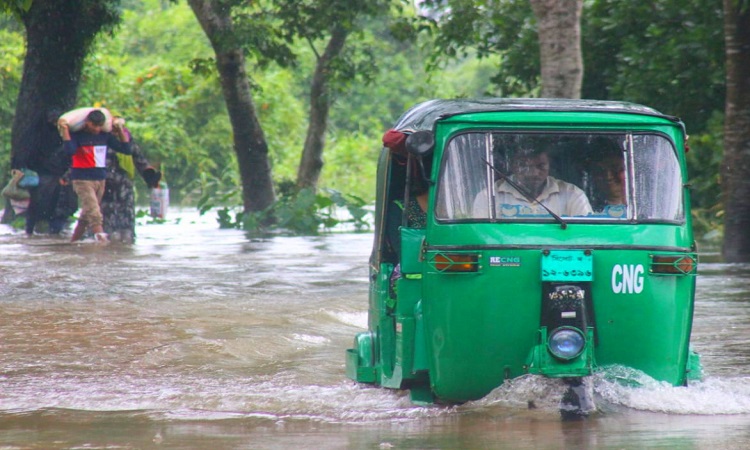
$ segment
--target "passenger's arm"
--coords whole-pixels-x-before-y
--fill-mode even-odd
[[[128,155],[132,155],[131,145],[127,134],[123,133],[126,140],[124,141],[117,138],[112,134],[109,134],[107,140],[107,146],[120,153]]]

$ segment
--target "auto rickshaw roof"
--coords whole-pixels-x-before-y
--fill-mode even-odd
[[[681,124],[680,120],[673,116],[665,115],[649,107],[627,102],[592,100],[534,98],[481,98],[479,99],[434,99],[416,105],[405,112],[397,122],[393,129],[404,131],[432,130],[436,121],[458,115],[489,112],[527,111],[562,112],[592,112],[638,114],[663,118]]]

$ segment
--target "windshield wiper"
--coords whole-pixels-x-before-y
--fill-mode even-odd
[[[517,183],[511,179],[510,175],[505,173],[496,167],[491,163],[485,159],[482,159],[488,166],[511,186],[524,196],[530,203],[535,203],[539,205],[547,211],[560,225],[562,229],[567,229],[567,222],[561,217],[555,213],[543,203],[536,198],[527,188]]]

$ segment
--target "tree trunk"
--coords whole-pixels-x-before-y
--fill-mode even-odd
[[[548,98],[580,98],[583,72],[583,61],[581,49],[581,32],[580,21],[582,10],[583,0],[530,0],[538,25],[542,87],[541,96]]]
[[[726,47],[726,97],[724,135],[724,157],[722,165],[722,186],[725,212],[723,253],[724,259],[728,262],[750,262],[750,3],[746,0],[724,0],[724,27]]]
[[[324,147],[331,101],[331,95],[329,79],[331,62],[342,50],[349,32],[343,26],[335,26],[330,39],[323,54],[318,57],[316,67],[311,85],[309,123],[305,142],[298,170],[297,181],[298,187],[316,189],[324,162],[322,156]]]
[[[40,131],[46,126],[45,117],[48,110],[57,109],[63,112],[75,106],[84,59],[95,36],[104,29],[110,28],[119,21],[118,0],[83,1],[77,0],[35,0],[28,11],[21,12],[20,17],[25,27],[27,44],[22,77],[11,134],[11,166],[16,167],[24,166],[30,155],[40,144]],[[6,208],[2,222],[11,221],[10,208]]]
[[[245,58],[241,47],[235,42],[231,16],[231,8],[224,2],[216,0],[187,0],[214,49],[222,91],[232,126],[234,138],[234,148],[237,158],[242,185],[244,212],[253,212],[263,210],[275,202],[270,162],[268,158],[268,146],[256,112],[245,67]]]

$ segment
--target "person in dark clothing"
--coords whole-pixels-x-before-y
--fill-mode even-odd
[[[421,161],[414,158],[411,163],[411,173],[407,174],[404,181],[408,180],[408,199],[405,205],[402,197],[395,199],[388,209],[386,220],[386,238],[390,248],[398,259],[400,256],[401,244],[400,229],[403,225],[408,228],[426,228],[426,214],[429,188],[430,184],[429,179],[432,168],[432,158],[426,158]],[[408,157],[405,145],[408,133],[395,130],[388,130],[383,137],[383,143],[385,147],[390,149],[395,164],[404,167],[408,167]]]
[[[17,153],[14,163],[14,168],[28,168],[38,173],[39,177],[39,186],[29,188],[30,198],[29,206],[26,212],[26,219],[25,230],[27,235],[32,236],[40,220],[48,222],[48,233],[53,234],[59,234],[67,224],[69,218],[77,208],[77,200],[71,186],[63,184],[62,177],[71,165],[71,158],[62,152],[62,142],[55,125],[61,114],[59,109],[50,109],[43,115],[36,119],[39,123],[39,127],[34,127],[34,136],[30,136],[28,147]]]
[[[106,163],[107,175],[105,189],[101,202],[104,230],[112,241],[119,241],[125,243],[133,243],[135,238],[135,200],[134,183],[135,171],[141,176],[149,187],[153,188],[157,187],[161,178],[161,173],[153,168],[143,154],[138,145],[131,137],[132,156],[119,154],[108,148]],[[129,130],[125,129],[126,134],[130,135]]]
[[[404,132],[389,129],[383,137],[383,145],[390,149],[395,164],[405,168],[405,188],[408,193],[406,200],[402,197],[393,200],[387,209],[385,226],[386,230],[385,237],[390,253],[395,256],[395,266],[390,276],[389,293],[393,299],[397,296],[396,287],[398,279],[402,277],[401,268],[401,231],[402,227],[422,229],[426,228],[427,218],[427,208],[432,162],[432,158],[425,158],[421,160],[414,158],[409,164],[409,157],[406,152],[405,143],[408,135]]]
[[[131,154],[130,139],[120,124],[113,122],[113,133],[103,131],[106,118],[103,112],[99,110],[92,110],[86,118],[82,130],[71,133],[68,124],[64,121],[59,121],[58,126],[63,142],[64,152],[72,157],[70,176],[75,191],[81,203],[81,212],[79,220],[71,238],[72,243],[82,238],[87,228],[91,229],[98,243],[108,243],[109,239],[103,229],[103,219],[100,206],[101,199],[104,193],[106,174],[106,155],[109,148],[124,154]]]

